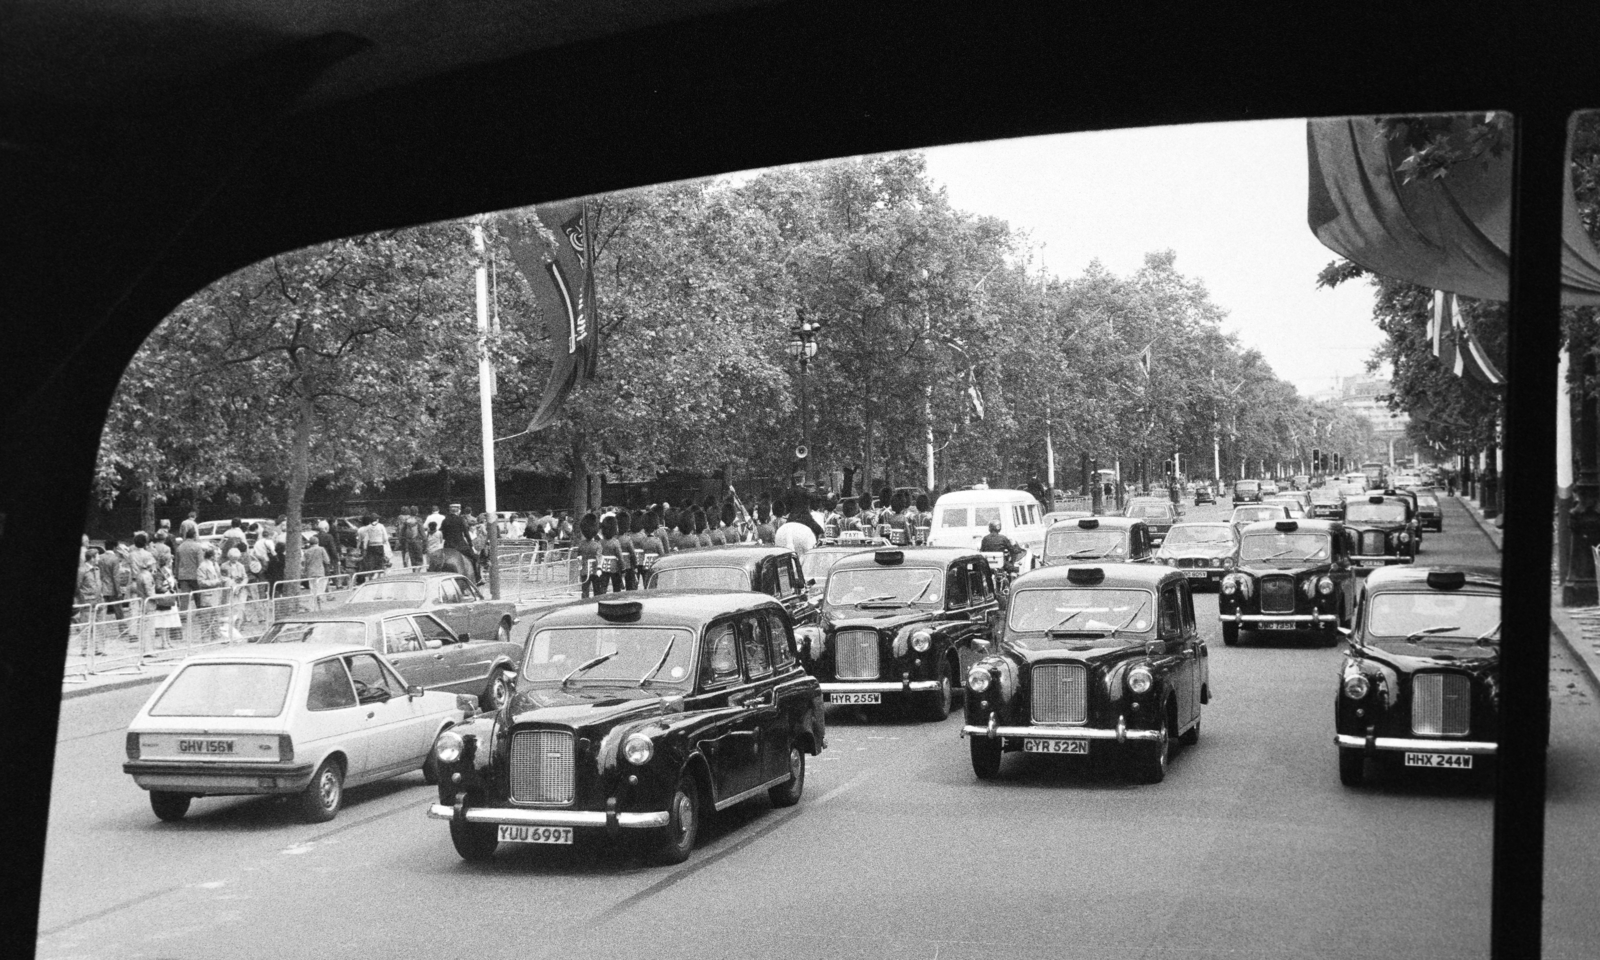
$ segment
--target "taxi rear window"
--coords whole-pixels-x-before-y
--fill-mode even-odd
[[[148,712],[148,716],[171,717],[274,717],[280,715],[283,709],[293,671],[288,664],[234,663],[212,664],[193,664],[184,668]]]

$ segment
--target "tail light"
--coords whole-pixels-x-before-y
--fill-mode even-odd
[[[294,748],[292,737],[288,734],[280,734],[278,738],[279,762],[288,762],[294,760]]]
[[[139,760],[141,755],[140,750],[139,734],[132,732],[127,732],[125,742],[125,748],[127,759],[131,761],[135,761]]]

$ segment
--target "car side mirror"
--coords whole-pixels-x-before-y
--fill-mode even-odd
[[[469,634],[464,632],[459,634],[458,634],[456,639],[458,643],[467,643],[469,640]]]
[[[816,578],[807,578],[806,583],[807,587],[814,587],[818,584]]]
[[[424,688],[420,685],[412,684],[405,689],[409,700],[413,700],[424,695]]]

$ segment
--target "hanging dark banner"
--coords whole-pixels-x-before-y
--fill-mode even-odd
[[[526,430],[538,431],[555,422],[567,397],[578,383],[595,376],[599,350],[595,309],[594,284],[588,245],[591,229],[589,206],[584,200],[569,200],[535,207],[536,221],[525,216],[511,224],[505,236],[513,261],[529,282],[547,327],[552,353],[551,373],[539,405]]]

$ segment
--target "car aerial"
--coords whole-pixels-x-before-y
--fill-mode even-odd
[[[1196,626],[1189,583],[1173,568],[1110,565],[1053,567],[1030,572],[1015,581],[998,648],[974,664],[966,674],[967,702],[962,735],[968,739],[973,770],[981,780],[998,776],[1004,752],[1079,755],[1115,751],[1134,779],[1152,784],[1165,778],[1173,738],[1193,744],[1200,733],[1201,705],[1210,699],[1207,649]]]
[[[435,572],[408,574],[391,574],[364,582],[356,587],[345,601],[342,612],[358,612],[403,609],[421,609],[431,613],[458,634],[464,633],[475,639],[495,639],[502,643],[510,643],[512,627],[517,620],[515,604],[508,600],[495,600],[485,596],[470,579],[453,572]]]
[[[335,818],[347,788],[419,770],[431,782],[437,773],[428,757],[436,736],[473,713],[470,699],[409,686],[392,665],[374,651],[354,644],[298,644],[196,655],[182,662],[157,688],[132,721],[126,735],[124,771],[148,794],[154,814],[163,821],[180,821],[198,796],[285,795],[296,797],[303,817],[315,823]]]
[[[1239,542],[1235,528],[1227,522],[1183,522],[1172,527],[1162,545],[1156,553],[1156,562],[1176,568],[1189,580],[1192,588],[1197,590],[1205,584],[1220,589],[1222,577],[1237,566]]]
[[[888,546],[881,541],[863,539],[857,542],[842,542],[835,545],[820,545],[809,550],[800,556],[801,571],[806,580],[811,600],[820,606],[826,587],[827,577],[833,567],[840,559],[863,551]]]
[[[796,628],[806,669],[819,679],[827,703],[875,706],[898,700],[930,720],[947,717],[960,688],[962,672],[991,641],[1000,606],[994,576],[987,560],[977,551],[952,548],[879,549],[841,558],[829,573],[820,624]]]
[[[1261,481],[1252,479],[1242,479],[1234,482],[1232,486],[1232,502],[1236,505],[1243,503],[1259,503],[1263,497],[1262,485]]]
[[[1236,506],[1231,514],[1229,522],[1237,531],[1241,531],[1248,524],[1265,520],[1289,519],[1288,510],[1281,504],[1272,504],[1259,503],[1251,505]]]
[[[1305,505],[1297,498],[1278,496],[1272,496],[1263,501],[1264,505],[1282,505],[1291,519],[1298,519],[1306,516]]]
[[[1362,496],[1345,498],[1343,521],[1351,538],[1352,559],[1359,571],[1364,574],[1377,567],[1413,563],[1418,545],[1417,524],[1413,516],[1410,502],[1407,498],[1379,493],[1372,493]]]
[[[1363,781],[1366,760],[1391,760],[1397,767],[1471,771],[1477,759],[1495,756],[1500,731],[1498,669],[1501,584],[1498,569],[1411,566],[1380,569],[1364,580],[1359,608],[1341,670],[1335,717],[1340,779],[1347,786]]]
[[[770,545],[732,545],[684,551],[662,557],[652,565],[646,583],[647,590],[755,591],[774,597],[782,604],[796,625],[816,622],[820,615],[819,606],[810,595],[808,579],[794,550]]]
[[[1093,562],[1126,562],[1143,563],[1153,561],[1153,549],[1145,522],[1139,519],[1107,516],[1082,518],[1054,525],[1046,534],[1042,565]]]
[[[495,633],[485,640],[471,640],[470,634],[455,632],[430,611],[418,609],[352,609],[336,606],[325,610],[280,618],[252,643],[262,645],[301,643],[329,643],[358,644],[385,655],[410,682],[431,690],[475,696],[483,709],[495,709],[508,693],[509,676],[522,656],[522,643],[497,639]]]
[[[1348,537],[1340,522],[1282,519],[1251,523],[1241,531],[1238,568],[1223,577],[1218,605],[1225,645],[1236,645],[1244,629],[1279,632],[1312,631],[1329,646],[1339,641],[1339,628],[1347,625],[1355,607],[1357,582],[1348,553]]]
[[[500,844],[561,844],[649,830],[652,858],[673,864],[688,859],[705,816],[764,793],[779,807],[798,804],[804,787],[806,758],[825,748],[825,718],[818,682],[800,667],[789,616],[775,599],[748,592],[636,594],[564,606],[535,621],[513,694],[501,708],[443,733],[434,750],[440,794],[427,816],[447,821],[457,854],[469,861],[488,860]]]
[[[1439,502],[1436,491],[1430,488],[1422,488],[1416,491],[1416,515],[1419,531],[1427,531],[1442,532],[1442,509]]]
[[[1166,500],[1137,498],[1129,503],[1124,513],[1125,517],[1144,520],[1152,545],[1159,545],[1165,537],[1167,530],[1181,519],[1182,511],[1177,505]]]
[[[1216,500],[1215,494],[1209,486],[1203,484],[1195,486],[1193,503],[1197,506],[1204,504],[1214,504]]]

